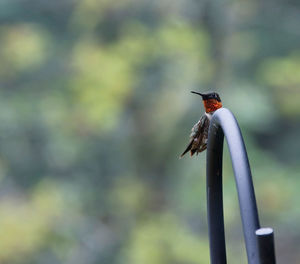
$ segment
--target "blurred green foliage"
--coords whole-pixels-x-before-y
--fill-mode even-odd
[[[121,1],[95,0],[69,0],[53,1],[31,0],[1,0],[0,5],[0,246],[0,263],[32,263],[173,264],[209,264],[209,250],[207,232],[205,182],[205,153],[193,158],[177,159],[187,143],[190,129],[203,111],[201,100],[190,94],[190,90],[206,91],[217,90],[221,95],[224,105],[235,114],[242,128],[252,168],[262,226],[271,226],[275,229],[276,251],[280,263],[299,263],[300,255],[296,245],[300,243],[299,210],[300,167],[299,163],[300,97],[299,1],[293,0],[260,1],[126,0]],[[236,191],[229,156],[225,148],[224,167],[224,194],[228,263],[246,263]]]

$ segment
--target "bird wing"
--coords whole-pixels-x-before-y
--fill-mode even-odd
[[[184,151],[180,156],[181,159],[187,152],[191,150],[193,143],[194,139],[191,139],[188,145]]]
[[[198,148],[199,147],[199,143],[201,143],[205,134],[205,128],[208,128],[208,124],[205,123],[210,121],[209,120],[208,118],[205,114],[203,115],[202,115],[200,119],[193,127],[191,131],[190,140],[190,141],[184,152],[181,154],[180,158],[184,156],[188,151],[191,151],[192,156]]]

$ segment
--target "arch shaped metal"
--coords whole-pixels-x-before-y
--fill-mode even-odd
[[[223,204],[222,177],[222,165],[224,134],[227,141],[232,163],[238,195],[245,242],[246,246],[247,256],[249,264],[269,263],[275,263],[275,258],[273,240],[273,232],[263,235],[258,238],[255,232],[258,230],[265,230],[260,228],[259,220],[255,196],[250,167],[243,139],[237,121],[231,112],[225,108],[221,108],[213,114],[210,124],[207,151],[207,199],[208,223],[210,246],[210,252],[211,264],[221,264],[226,263],[226,252],[224,227]],[[267,244],[270,251],[267,255],[265,249]],[[259,242],[263,240],[263,245]]]

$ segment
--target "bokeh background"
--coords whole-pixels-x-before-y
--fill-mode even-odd
[[[275,230],[277,263],[300,263],[300,200],[299,196],[300,180],[300,45],[300,2],[296,0],[204,0],[119,0],[0,0],[0,263],[81,264],[209,264],[206,211],[205,176],[205,153],[193,158],[177,159],[189,140],[190,129],[204,110],[200,98],[189,91],[219,91],[225,106],[235,114],[243,132],[252,170],[262,226],[272,226]],[[246,263],[246,258],[236,190],[227,148],[225,146],[224,171],[225,214],[228,262],[234,264]]]

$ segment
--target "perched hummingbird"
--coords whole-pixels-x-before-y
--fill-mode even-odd
[[[218,109],[222,107],[221,99],[217,93],[213,92],[205,94],[203,94],[198,92],[190,91],[193,93],[202,96],[202,98],[205,110],[205,114],[202,115],[199,120],[193,127],[191,131],[190,140],[190,141],[184,152],[181,154],[180,158],[184,156],[189,150],[192,157],[195,153],[199,154],[198,153],[203,151],[207,148],[208,132],[210,121],[213,113]]]

